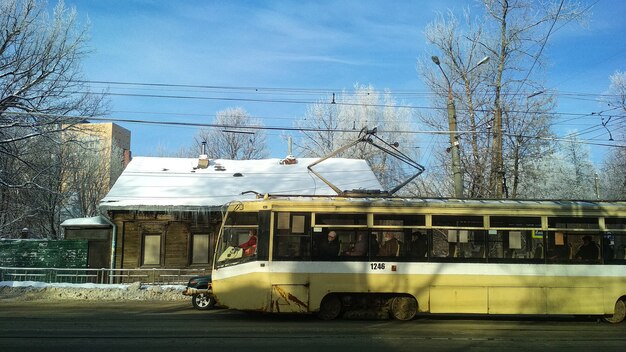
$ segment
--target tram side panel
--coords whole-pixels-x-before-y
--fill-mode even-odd
[[[214,272],[216,293],[220,304],[234,309],[281,313],[303,313],[319,311],[322,299],[328,294],[370,294],[411,295],[417,299],[419,312],[440,313],[512,314],[613,314],[615,302],[626,293],[626,279],[621,276],[591,276],[465,275],[434,274],[401,272],[397,273],[369,272],[369,262],[261,262],[257,261],[220,269]],[[406,264],[398,263],[399,270]]]
[[[213,280],[213,288],[218,304],[225,307],[240,310],[244,310],[266,312],[270,312],[271,292],[271,284],[270,275],[267,269],[267,262],[262,262],[255,261],[247,263],[221,268],[214,270],[212,274]]]
[[[346,270],[346,273],[315,273],[310,275],[310,311],[317,311],[324,296],[330,293],[382,293],[392,295],[411,295],[417,299],[419,312],[442,313],[509,314],[535,315],[540,314],[612,314],[616,300],[623,296],[626,289],[624,277],[580,276],[546,276],[539,273],[546,270],[546,265],[532,266],[537,275],[531,275],[527,273],[487,275],[453,275],[442,273],[371,273]],[[438,266],[449,267],[451,264],[418,264],[396,263],[400,271],[403,266]],[[468,271],[490,270],[495,267],[492,263],[469,267]],[[348,267],[356,265],[366,267],[370,263],[327,263],[335,268],[342,266]],[[333,272],[330,266],[326,271]]]

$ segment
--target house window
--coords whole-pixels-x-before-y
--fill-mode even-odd
[[[209,264],[209,234],[193,234],[192,237],[192,257],[191,264]]]
[[[160,265],[161,261],[161,234],[145,234],[143,240],[143,261],[142,265]]]

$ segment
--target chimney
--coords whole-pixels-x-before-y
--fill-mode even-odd
[[[292,155],[292,138],[290,135],[288,138],[288,155]]]
[[[129,164],[132,159],[132,153],[130,150],[126,149],[124,149],[123,152],[123,168],[124,168]]]
[[[282,159],[279,163],[282,165],[290,165],[297,164],[297,160],[295,156],[292,155],[292,139],[290,135],[288,138],[288,154],[285,159]]]
[[[197,168],[202,169],[206,169],[209,165],[209,161],[208,157],[206,153],[206,141],[203,141],[201,147],[201,153],[199,157],[198,164]]]

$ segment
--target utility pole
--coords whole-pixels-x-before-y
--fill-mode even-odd
[[[492,165],[492,169],[491,171],[492,175],[491,179],[494,181],[495,193],[495,198],[501,198],[503,194],[503,177],[505,172],[503,162],[503,147],[502,112],[500,102],[500,95],[498,89],[496,93],[494,117],[493,136]]]

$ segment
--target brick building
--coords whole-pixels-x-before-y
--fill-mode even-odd
[[[131,131],[113,123],[82,123],[73,125],[64,132],[64,140],[72,139],[78,141],[96,154],[101,162],[106,177],[102,180],[106,189],[110,189],[131,160],[131,153],[130,149],[131,141]]]

